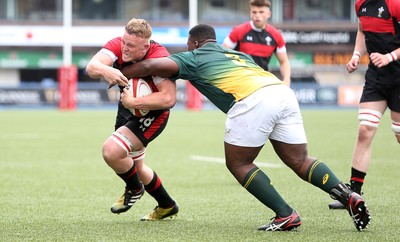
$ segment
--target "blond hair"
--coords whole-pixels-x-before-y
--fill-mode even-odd
[[[125,28],[125,31],[130,35],[134,35],[141,38],[150,39],[152,34],[152,29],[150,25],[146,20],[142,19],[140,19],[132,18],[127,24]]]

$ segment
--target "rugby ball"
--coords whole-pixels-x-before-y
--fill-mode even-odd
[[[151,87],[146,81],[141,78],[133,78],[128,80],[128,90],[130,95],[134,98],[146,96],[152,93],[153,91]],[[135,116],[139,117],[143,117],[148,114],[149,110],[142,110],[131,108],[129,108],[129,111]]]

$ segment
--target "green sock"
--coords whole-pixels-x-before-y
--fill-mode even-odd
[[[274,211],[278,216],[283,217],[289,216],[292,212],[293,209],[289,206],[275,189],[272,185],[270,180],[266,174],[257,167],[251,169],[245,177],[242,186],[246,189],[261,202],[268,207]]]
[[[322,161],[316,160],[310,166],[307,171],[307,175],[308,181],[309,182],[315,186],[316,186],[328,193],[332,190],[332,188],[336,186],[340,181],[327,165],[325,165]]]

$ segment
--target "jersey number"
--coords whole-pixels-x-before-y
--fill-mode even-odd
[[[246,60],[240,59],[239,55],[233,54],[225,54],[226,57],[232,60],[232,61],[235,65],[242,66],[246,66]]]
[[[138,121],[142,123],[139,128],[141,128],[143,132],[151,125],[155,118],[153,117],[149,118],[142,118]]]

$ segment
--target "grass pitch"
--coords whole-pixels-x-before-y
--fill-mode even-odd
[[[173,111],[167,129],[148,148],[145,162],[158,173],[170,194],[179,203],[181,210],[176,219],[154,222],[139,222],[139,218],[153,209],[156,205],[154,200],[147,194],[126,213],[118,215],[112,214],[109,209],[114,200],[122,194],[124,185],[101,158],[101,145],[113,130],[115,110],[62,112],[52,110],[48,111],[0,111],[0,199],[0,241],[248,241],[397,241],[399,236],[400,220],[396,212],[399,208],[400,193],[398,189],[399,163],[399,147],[390,128],[390,119],[388,113],[384,115],[373,146],[373,157],[364,188],[364,195],[372,215],[370,228],[362,232],[357,231],[346,211],[333,211],[328,209],[329,195],[301,180],[277,158],[268,143],[257,160],[266,166],[261,167],[269,176],[277,189],[290,205],[297,209],[304,223],[297,232],[265,232],[257,231],[258,226],[268,222],[274,215],[272,211],[266,208],[241,187],[222,163],[224,156],[223,151],[224,115],[217,111],[191,112]],[[350,172],[352,151],[356,137],[357,121],[356,110],[304,110],[303,115],[309,142],[309,154],[327,163],[339,177],[348,183]]]

